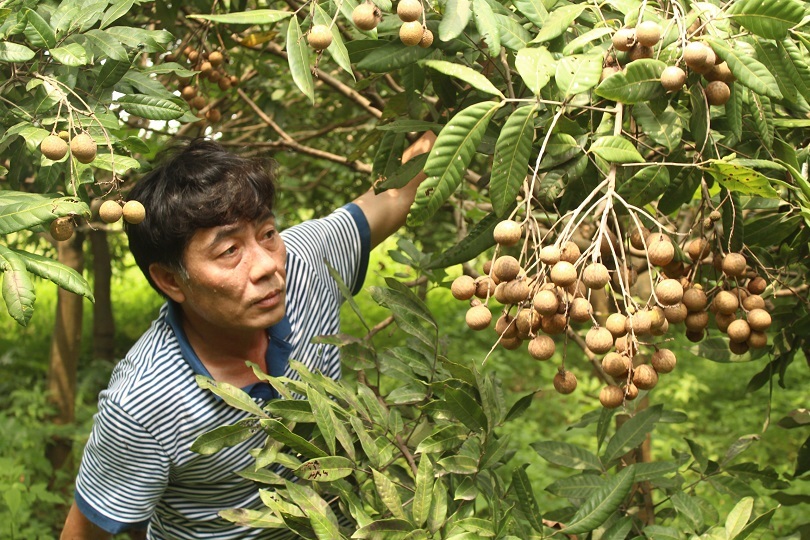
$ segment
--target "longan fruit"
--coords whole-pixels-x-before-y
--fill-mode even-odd
[[[726,332],[730,340],[736,342],[746,342],[750,336],[751,328],[746,320],[736,319],[729,324]]]
[[[644,251],[646,249],[645,247],[644,240],[649,237],[650,233],[649,229],[642,226],[640,230],[637,226],[630,235],[630,242],[633,248]]]
[[[477,298],[484,299],[494,294],[496,286],[492,279],[487,276],[483,276],[476,281],[476,288],[475,295]]]
[[[486,305],[478,305],[476,306],[472,306],[467,312],[465,316],[466,322],[469,327],[474,330],[482,330],[488,327],[491,321],[492,317],[491,313]]]
[[[675,368],[676,362],[675,354],[670,349],[659,349],[651,356],[651,364],[657,373],[670,373]]]
[[[705,336],[705,331],[702,329],[698,330],[687,330],[685,333],[686,338],[693,343],[697,343],[703,340]]]
[[[753,331],[764,331],[768,329],[772,322],[771,315],[766,310],[759,308],[750,310],[747,316],[747,321]]]
[[[519,348],[522,344],[522,340],[518,337],[514,337],[510,338],[503,337],[499,339],[499,344],[503,347],[508,350],[515,350]]]
[[[552,338],[546,335],[538,335],[528,342],[528,353],[534,358],[538,360],[547,360],[551,358],[555,351],[555,344]]]
[[[752,330],[750,335],[746,343],[750,348],[762,348],[767,346],[767,335],[765,332]]]
[[[631,401],[638,397],[639,393],[639,390],[637,386],[631,382],[624,385],[625,400]]]
[[[734,354],[738,355],[742,355],[748,352],[750,347],[747,342],[741,342],[729,341],[729,350]]]
[[[709,81],[721,81],[727,84],[732,83],[735,79],[730,69],[725,61],[713,66],[704,76]]]
[[[747,264],[745,257],[739,253],[729,253],[723,258],[721,266],[723,273],[730,277],[741,277],[745,272]]]
[[[695,332],[704,330],[708,325],[709,321],[709,314],[704,311],[700,312],[692,312],[687,315],[684,321],[687,330]]]
[[[685,321],[688,314],[688,310],[685,304],[681,302],[672,306],[665,307],[664,311],[664,315],[667,321],[671,324],[678,324]]]
[[[628,333],[633,332],[634,334],[641,335],[649,333],[651,329],[652,325],[651,317],[649,312],[645,310],[640,310],[635,313],[627,317],[626,329]]]
[[[419,21],[413,21],[409,22],[405,22],[401,25],[399,33],[400,40],[407,46],[414,46],[419,44],[424,34],[424,29],[422,25]]]
[[[575,267],[571,263],[564,260],[561,260],[551,268],[550,277],[553,283],[561,287],[565,287],[574,283],[577,279],[577,273]]]
[[[307,40],[310,46],[317,51],[321,51],[327,49],[331,44],[333,39],[331,31],[328,26],[321,24],[315,24],[310,30],[307,35]]]
[[[406,22],[418,21],[423,11],[422,3],[418,0],[400,0],[397,6],[397,14],[401,21]]]
[[[708,303],[708,299],[706,294],[700,285],[696,285],[684,291],[682,301],[688,311],[693,312],[705,310]]]
[[[696,70],[699,68],[703,68],[707,63],[708,55],[711,48],[700,42],[691,42],[683,49],[683,58],[689,68]]]
[[[597,354],[602,354],[606,353],[612,349],[614,345],[614,338],[610,331],[603,327],[593,327],[586,333],[585,341],[588,349]]]
[[[612,38],[613,47],[617,50],[625,52],[629,51],[636,43],[636,34],[634,29],[630,28],[621,28],[615,32]]]
[[[589,289],[602,289],[610,282],[610,275],[606,266],[602,263],[596,262],[586,267],[583,272],[582,277],[583,282]]]
[[[739,300],[734,294],[728,291],[719,291],[715,297],[713,302],[713,306],[717,311],[718,313],[727,314],[733,314],[739,307]]]
[[[43,155],[49,159],[56,161],[60,160],[67,155],[68,149],[68,144],[63,139],[56,135],[47,135],[42,141],[40,145],[40,149]]]
[[[517,336],[517,326],[513,317],[512,317],[507,313],[503,313],[496,321],[494,329],[496,333],[503,338],[512,338]]]
[[[562,394],[570,394],[577,388],[577,380],[575,376],[572,372],[568,371],[563,368],[559,368],[558,372],[553,379],[553,384],[556,391]]]
[[[217,84],[220,90],[225,91],[229,90],[232,86],[231,79],[228,77],[224,77],[223,75],[217,82]]]
[[[146,214],[145,209],[142,203],[136,200],[130,200],[125,203],[122,210],[122,214],[125,221],[130,224],[136,225],[142,222],[145,218]]]
[[[573,299],[569,306],[569,315],[571,319],[576,322],[585,322],[590,320],[593,312],[593,308],[590,302],[585,297],[578,297]]]
[[[218,123],[221,119],[221,112],[216,108],[212,108],[207,111],[206,112],[205,116],[208,121],[212,123]]]
[[[122,206],[116,201],[108,200],[103,202],[99,208],[99,218],[106,223],[114,223],[120,220],[123,214]]]
[[[86,133],[81,133],[71,139],[70,146],[71,154],[81,163],[88,164],[95,159],[97,152],[97,143]]]
[[[633,365],[629,357],[620,354],[615,352],[608,352],[601,361],[601,365],[605,373],[615,378],[625,377]]]
[[[534,295],[533,302],[533,306],[536,311],[543,315],[551,315],[557,313],[560,304],[558,296],[552,290],[541,290]]]
[[[213,66],[210,62],[206,61],[201,63],[199,67],[200,75],[204,77],[208,77],[213,71]]]
[[[541,318],[540,314],[530,308],[525,308],[520,310],[515,318],[515,322],[519,336],[523,339],[527,339],[535,333],[540,328]]]
[[[198,95],[191,99],[189,104],[194,108],[199,110],[205,107],[207,103],[206,98],[202,95]]]
[[[630,50],[628,53],[628,60],[632,62],[637,60],[644,59],[652,58],[654,55],[654,51],[651,47],[645,46],[637,42]]]
[[[509,255],[502,255],[495,260],[492,270],[495,276],[501,281],[509,281],[515,279],[521,271],[520,265],[517,259]]]
[[[434,36],[431,30],[425,27],[422,37],[417,45],[421,48],[429,48],[433,44],[434,40]]]
[[[379,24],[381,16],[380,10],[373,3],[365,2],[355,8],[352,13],[352,20],[356,27],[361,30],[368,31],[373,30]]]
[[[218,51],[212,51],[208,57],[208,62],[210,62],[213,67],[218,67],[224,63],[224,57],[222,53]]]
[[[454,298],[461,300],[467,300],[473,297],[476,291],[475,279],[467,275],[462,275],[453,280],[451,287],[451,292]]]
[[[756,276],[750,280],[747,285],[747,288],[750,293],[756,295],[760,295],[766,290],[768,283],[762,276]]]
[[[502,246],[510,247],[516,245],[520,240],[522,233],[522,228],[520,224],[512,220],[503,220],[497,224],[494,230],[493,235],[495,242]]]
[[[70,135],[68,131],[64,130],[60,130],[58,133],[58,137],[64,141],[68,143],[70,139]]]
[[[541,320],[541,327],[542,331],[549,335],[555,335],[563,333],[567,325],[566,317],[560,313],[549,316],[543,316]]]
[[[627,321],[627,317],[620,313],[613,313],[606,319],[605,326],[615,338],[621,337],[627,333],[626,327]]]
[[[638,43],[644,46],[651,47],[657,44],[660,40],[662,32],[661,26],[657,23],[653,21],[643,21],[636,26],[635,31],[635,36]]]
[[[670,239],[666,236],[662,234],[651,235],[647,241],[648,245],[647,256],[650,263],[657,266],[665,266],[674,260],[675,250]]]
[[[654,368],[647,364],[643,364],[636,367],[633,371],[632,381],[638,389],[645,390],[649,390],[655,387],[658,381],[658,374]]]
[[[625,392],[619,386],[613,385],[609,385],[602,388],[599,395],[599,400],[602,406],[609,409],[617,408],[623,404]]]
[[[726,333],[730,324],[737,318],[733,313],[731,314],[715,313],[715,323],[717,327],[720,332]]]
[[[517,279],[509,282],[505,283],[503,294],[507,304],[516,304],[521,303],[528,299],[531,291],[526,279]]]
[[[750,311],[756,309],[764,309],[766,304],[764,300],[760,295],[756,294],[752,294],[743,299],[742,306],[746,311]]]
[[[567,241],[562,247],[560,253],[560,259],[569,263],[574,264],[580,258],[581,252],[579,247],[575,242]]]
[[[656,296],[661,304],[665,306],[669,306],[680,303],[685,294],[683,288],[678,280],[674,279],[665,279],[658,283],[655,288]]]
[[[731,94],[731,90],[727,83],[719,80],[708,82],[705,90],[705,94],[709,105],[720,106],[726,104],[730,98]]]
[[[629,356],[635,355],[638,351],[638,341],[628,334],[628,335],[623,336],[616,339],[615,342],[616,351],[621,354],[625,354]]]
[[[181,97],[187,101],[191,101],[196,95],[196,87],[188,85],[181,88]]]
[[[682,68],[675,66],[668,66],[663,70],[660,78],[660,82],[667,92],[674,92],[682,89],[687,79],[687,74]]]
[[[545,264],[550,266],[555,264],[561,260],[561,251],[559,247],[552,245],[541,247],[539,256],[541,261]]]
[[[72,237],[74,229],[72,218],[68,216],[64,216],[55,219],[50,223],[49,230],[52,237],[58,241],[66,241]]]
[[[708,242],[702,238],[697,238],[690,242],[687,248],[687,252],[691,260],[696,262],[705,259],[711,254],[711,249]]]

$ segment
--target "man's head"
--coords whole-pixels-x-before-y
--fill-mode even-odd
[[[275,194],[273,169],[270,161],[243,158],[226,151],[221,145],[208,140],[196,139],[183,146],[170,149],[156,168],[142,178],[130,193],[128,198],[142,203],[146,210],[146,219],[138,225],[126,225],[130,248],[138,265],[153,287],[162,295],[166,296],[150,274],[150,266],[156,264],[184,276],[186,249],[195,233],[200,230],[243,222],[253,222],[272,212]]]

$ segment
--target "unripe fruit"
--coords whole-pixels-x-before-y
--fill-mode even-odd
[[[467,300],[474,296],[476,289],[475,279],[467,275],[461,275],[455,279],[451,285],[451,292],[454,298],[461,300]]]
[[[428,48],[432,45],[434,40],[434,36],[431,30],[425,27],[422,37],[417,45],[422,48]]]
[[[708,243],[705,239],[699,238],[691,241],[687,248],[687,252],[692,261],[698,261],[706,258],[712,253]]]
[[[581,254],[579,247],[576,243],[569,241],[564,244],[561,249],[560,254],[560,259],[569,263],[574,264],[579,258]]]
[[[706,312],[694,312],[687,315],[684,321],[687,330],[694,332],[702,331],[708,326],[709,318],[709,314]]]
[[[675,368],[676,362],[676,358],[673,352],[668,349],[659,349],[651,356],[651,364],[657,373],[670,373]]]
[[[615,49],[621,51],[629,51],[636,42],[635,30],[630,28],[622,28],[617,30],[612,37],[612,42]]]
[[[661,37],[662,30],[659,24],[653,21],[644,21],[637,25],[635,31],[636,40],[643,46],[652,47],[658,43]]]
[[[765,302],[763,298],[757,294],[752,294],[745,298],[744,298],[742,303],[743,307],[746,311],[750,311],[756,309],[765,309]]]
[[[729,253],[723,258],[721,267],[723,272],[730,277],[740,277],[745,273],[746,265],[747,265],[745,257],[739,253]]]
[[[97,144],[87,133],[82,133],[72,138],[70,145],[71,154],[81,163],[86,164],[91,162],[95,159],[97,151]]]
[[[521,269],[519,263],[516,258],[508,255],[498,257],[495,262],[492,269],[495,276],[501,281],[509,281],[515,279],[520,272]]]
[[[643,364],[636,367],[633,372],[632,380],[636,387],[642,390],[649,390],[655,387],[658,381],[658,375],[654,368],[647,364]]]
[[[699,286],[695,286],[684,291],[682,302],[690,312],[704,311],[708,303],[707,295],[705,293]]]
[[[570,394],[577,388],[577,379],[573,373],[562,368],[560,368],[553,380],[553,384],[558,393],[565,394]]]
[[[605,327],[593,327],[587,332],[585,340],[587,347],[593,352],[597,354],[602,354],[606,353],[612,349],[614,344],[614,339],[612,334]]]
[[[586,267],[583,272],[582,279],[583,283],[590,289],[600,289],[605,287],[610,280],[610,276],[607,268],[601,263],[596,262]]]
[[[629,357],[613,352],[608,352],[602,360],[601,364],[604,371],[609,375],[615,378],[625,377],[632,366],[632,364]]]
[[[478,305],[470,308],[467,312],[465,317],[467,325],[474,330],[482,330],[488,327],[492,318],[491,313],[486,305]]]
[[[576,322],[585,322],[590,320],[593,310],[591,303],[585,297],[577,297],[569,304],[569,315],[571,319]]]
[[[739,308],[739,300],[734,294],[728,291],[719,291],[715,297],[713,304],[718,313],[727,314],[732,314]]]
[[[570,285],[576,281],[577,275],[575,267],[569,262],[561,260],[552,267],[550,275],[552,282],[558,286],[563,287]]]
[[[221,65],[224,61],[224,57],[222,53],[218,51],[214,51],[209,54],[208,59],[212,66],[217,67]]]
[[[352,21],[360,30],[369,31],[377,27],[380,20],[380,10],[372,3],[366,2],[357,6],[352,13]]]
[[[650,263],[657,266],[665,266],[674,260],[675,250],[670,239],[666,236],[662,234],[656,234],[647,239],[648,247],[647,255]]]
[[[408,22],[417,21],[422,14],[423,10],[421,2],[418,0],[400,0],[397,6],[397,14],[401,21]]]
[[[58,132],[58,137],[64,141],[69,143],[70,137],[70,136],[69,132],[65,130],[62,130]]]
[[[48,135],[41,141],[40,149],[43,155],[49,159],[56,161],[61,160],[67,154],[68,146],[64,140],[58,136],[52,135]]]
[[[678,324],[684,322],[688,314],[688,309],[682,302],[673,306],[667,306],[664,310],[664,314],[667,321],[671,324]]]
[[[661,83],[667,92],[673,92],[682,89],[687,79],[687,75],[685,71],[679,67],[675,66],[669,66],[663,70],[660,79]]]
[[[555,344],[552,338],[546,335],[539,335],[530,340],[528,346],[528,353],[534,358],[538,360],[547,360],[552,357],[555,351]]]
[[[74,230],[72,219],[68,216],[65,216],[54,219],[50,224],[49,228],[51,236],[58,241],[65,241],[72,237]]]
[[[747,341],[751,332],[751,328],[748,322],[741,319],[737,319],[730,323],[727,329],[727,333],[730,340],[738,343]]]
[[[107,200],[99,208],[99,218],[106,223],[114,223],[121,219],[123,212],[121,205],[117,201]]]
[[[505,313],[497,319],[495,326],[495,332],[503,338],[513,338],[517,336],[517,327],[513,317]]]
[[[502,246],[514,246],[519,242],[522,232],[521,224],[511,220],[503,220],[497,224],[494,230],[493,235],[495,242]]]
[[[146,213],[143,204],[136,200],[130,200],[125,203],[122,210],[122,214],[125,221],[130,224],[136,225],[142,222],[145,218]]]
[[[558,247],[551,245],[553,246],[545,246],[540,250],[540,254],[539,256],[542,263],[549,265],[553,265],[561,260],[561,251]]]
[[[413,21],[409,22],[404,22],[400,28],[399,35],[401,42],[407,46],[414,46],[419,44],[423,36],[424,30],[422,24],[418,21]]]
[[[599,400],[603,407],[610,409],[613,409],[621,406],[624,400],[624,391],[618,386],[612,384],[601,389],[599,396]]]
[[[755,295],[760,295],[766,290],[767,286],[767,282],[764,278],[760,276],[756,276],[749,281],[747,287],[749,292]]]
[[[552,290],[542,290],[535,294],[533,301],[533,306],[536,311],[545,316],[556,314],[560,303],[558,297]]]
[[[705,90],[707,101],[710,105],[720,106],[726,104],[730,98],[731,91],[729,87],[725,82],[717,80],[708,83]]]
[[[613,313],[606,320],[605,326],[611,333],[614,337],[620,337],[626,334],[627,332],[626,328],[627,320],[626,316],[620,313]]]
[[[764,331],[768,329],[772,323],[772,319],[769,313],[763,309],[758,308],[750,311],[747,316],[747,321],[753,331]]]
[[[317,51],[323,51],[331,45],[333,39],[331,31],[327,25],[317,24],[311,28],[307,36],[307,40],[310,46]]]
[[[660,303],[665,306],[668,306],[680,303],[684,295],[683,287],[681,286],[680,282],[674,279],[665,279],[657,284],[655,288],[656,295]]]
[[[712,210],[709,215],[709,219],[714,222],[715,222],[719,221],[722,217],[721,213],[717,210]]]

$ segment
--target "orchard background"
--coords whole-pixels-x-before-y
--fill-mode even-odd
[[[210,453],[261,426],[270,437],[248,474],[262,488],[266,511],[227,510],[223,517],[256,527],[288,528],[304,538],[542,538],[553,534],[597,538],[803,538],[810,535],[810,447],[807,393],[808,278],[810,43],[808,3],[795,0],[692,2],[521,0],[380,1],[359,6],[352,0],[297,2],[47,2],[0,1],[0,256],[6,317],[0,320],[2,411],[0,537],[49,538],[58,535],[96,402],[114,362],[143,331],[161,303],[135,269],[122,234],[119,204],[159,151],[176,139],[207,135],[242,153],[275,157],[280,171],[279,219],[285,226],[323,214],[369,188],[397,187],[421,169],[427,173],[403,234],[375,253],[364,293],[346,303],[344,334],[320,338],[343,349],[344,379],[336,383],[302,370],[296,380],[271,380],[281,393],[307,395],[308,402],[276,402],[261,410],[243,401],[237,390],[199,381],[255,417],[200,438],[194,449]],[[431,154],[400,166],[403,148],[427,129],[439,134]],[[519,237],[495,242],[495,226],[508,219]],[[271,472],[282,463],[301,478],[295,484]],[[655,355],[665,348],[678,360],[674,369]],[[335,511],[351,516],[354,528],[339,528]],[[536,299],[549,291],[555,310]],[[467,279],[477,296],[458,291]],[[624,368],[603,360],[615,352]]]

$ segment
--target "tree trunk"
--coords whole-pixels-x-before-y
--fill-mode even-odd
[[[52,422],[61,425],[71,424],[75,419],[75,403],[78,360],[80,352],[83,310],[83,297],[60,288],[58,292],[55,322],[51,342],[48,382],[49,398],[57,410]],[[70,240],[58,243],[58,261],[81,273],[84,267],[83,243],[85,234],[77,230]],[[70,438],[53,437],[45,452],[55,471],[60,468],[70,454],[71,446]]]
[[[111,299],[111,258],[106,230],[100,228],[89,232],[93,258],[94,292],[93,319],[93,357],[113,362],[115,353],[115,327]]]

